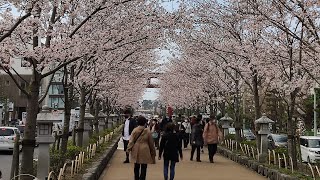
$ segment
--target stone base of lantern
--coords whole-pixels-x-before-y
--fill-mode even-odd
[[[268,155],[266,154],[259,154],[259,162],[262,163],[266,163],[268,158]]]
[[[89,135],[89,131],[85,130],[83,133],[83,147],[85,147],[89,145],[89,141],[90,137]]]
[[[50,155],[49,150],[50,144],[48,143],[39,143],[38,149],[39,153],[38,155],[37,170],[37,177],[40,179],[44,179],[48,176],[50,164]]]

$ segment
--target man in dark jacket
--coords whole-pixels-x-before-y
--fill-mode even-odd
[[[197,150],[196,159],[199,162],[201,162],[200,157],[200,153],[201,145],[202,147],[204,142],[203,138],[202,133],[203,135],[203,128],[201,124],[200,123],[202,119],[202,116],[200,115],[199,114],[196,120],[196,124],[194,125],[193,126],[191,136],[191,143],[192,147],[190,160],[192,161],[193,159],[194,154],[195,150]]]
[[[129,163],[129,154],[130,153],[126,152],[127,148],[130,138],[132,132],[135,127],[137,127],[137,122],[131,117],[132,115],[131,110],[127,109],[124,113],[125,114],[124,116],[126,120],[123,128],[122,135],[124,137],[122,137],[124,145],[124,150],[126,153],[126,158],[124,162],[125,163]]]
[[[164,165],[164,180],[168,180],[169,168],[169,163],[170,165],[170,180],[173,180],[175,175],[175,168],[176,162],[179,162],[179,155],[182,161],[183,157],[182,150],[182,141],[179,137],[177,133],[174,133],[175,127],[176,126],[172,123],[168,123],[166,128],[165,133],[161,139],[159,153],[159,161],[161,158],[163,153]]]
[[[169,119],[166,117],[164,117],[160,123],[160,129],[163,133],[165,131],[166,127],[166,125],[170,122],[172,122],[172,118],[170,115]]]

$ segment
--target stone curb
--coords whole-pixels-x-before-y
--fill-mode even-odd
[[[105,153],[94,162],[92,164],[90,168],[86,169],[86,173],[82,175],[82,180],[98,180],[105,169],[108,163],[117,149],[119,140],[120,140],[121,136],[120,134],[116,139],[114,139],[107,149]]]
[[[243,166],[245,166],[250,169],[258,173],[259,174],[268,178],[271,180],[299,180],[299,178],[284,174],[275,169],[270,169],[272,168],[267,167],[261,163],[257,162],[258,161],[250,160],[248,157],[244,156],[239,155],[241,154],[236,154],[231,151],[220,146],[218,146],[218,148],[217,152],[221,155],[233,161],[238,163]]]

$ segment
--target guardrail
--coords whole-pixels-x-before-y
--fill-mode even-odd
[[[91,144],[87,147],[85,152],[81,152],[76,156],[74,160],[71,161],[71,164],[69,168],[70,170],[70,174],[71,178],[74,178],[80,171],[84,164],[85,157],[88,160],[93,159],[91,158],[95,157],[96,153],[98,147],[103,144],[109,142],[113,139],[113,136],[121,130],[123,125],[119,125],[121,126],[114,128],[113,131],[108,134],[104,136],[99,136],[97,141],[95,143]],[[61,167],[58,175],[57,180],[63,180],[66,175],[66,170],[68,166],[68,163],[65,163],[62,168]],[[52,171],[51,171],[48,176],[48,180],[49,179],[53,176],[54,172]]]

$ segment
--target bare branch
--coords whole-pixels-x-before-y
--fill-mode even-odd
[[[44,96],[43,94],[42,96],[38,101],[39,104],[41,104],[47,95],[52,81],[54,77],[54,74],[52,74],[50,78],[49,83],[46,88]]]

